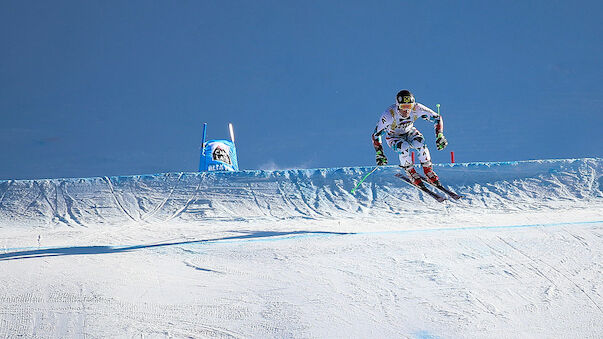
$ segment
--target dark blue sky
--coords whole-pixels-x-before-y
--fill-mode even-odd
[[[414,92],[418,101],[433,108],[440,102],[449,146],[444,152],[435,151],[433,125],[421,120],[415,124],[425,134],[435,162],[448,162],[450,151],[455,151],[458,162],[587,157],[602,157],[603,63],[603,4],[599,1],[377,1],[6,1],[0,2],[0,179],[100,176],[196,170],[203,121],[209,123],[208,138],[228,138],[228,122],[234,123],[241,169],[326,167],[374,165],[374,153],[369,137],[380,114],[393,101],[396,91],[406,88]],[[389,149],[390,165],[398,159]]]

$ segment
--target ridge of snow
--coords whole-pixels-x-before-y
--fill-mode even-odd
[[[602,176],[603,159],[597,158],[437,164],[433,167],[444,183],[454,190],[467,195],[463,201],[439,203],[392,175],[402,170],[397,166],[384,166],[368,177],[355,194],[349,193],[356,183],[374,167],[352,167],[280,170],[249,170],[238,172],[169,173],[127,176],[0,181],[0,226],[8,224],[29,227],[84,226],[138,222],[263,220],[351,218],[414,214],[440,210],[449,212],[456,209],[495,210],[500,212],[557,209],[569,204],[573,207],[588,207],[592,202],[601,203],[603,184]]]

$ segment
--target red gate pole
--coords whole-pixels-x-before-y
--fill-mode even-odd
[[[415,156],[414,152],[411,152],[411,158],[413,165],[415,162]]]
[[[451,156],[451,163],[455,163],[454,151],[452,151],[450,152]]]

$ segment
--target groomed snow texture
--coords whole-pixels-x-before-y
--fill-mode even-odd
[[[603,333],[603,159],[540,160],[497,163],[440,164],[433,167],[446,185],[465,196],[463,200],[439,203],[393,175],[401,170],[395,166],[381,167],[353,194],[349,192],[372,167],[200,173],[171,173],[134,176],[0,181],[0,337],[292,337],[297,338],[352,337],[357,338],[598,337]]]

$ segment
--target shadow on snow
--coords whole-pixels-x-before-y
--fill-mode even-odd
[[[244,235],[219,238],[164,243],[143,245],[127,246],[82,246],[51,248],[11,252],[0,254],[0,261],[61,256],[80,255],[105,254],[129,252],[136,250],[172,246],[192,244],[198,244],[234,240],[254,240],[265,239],[288,236],[347,235],[355,233],[316,231],[271,232],[273,231],[251,231]]]

